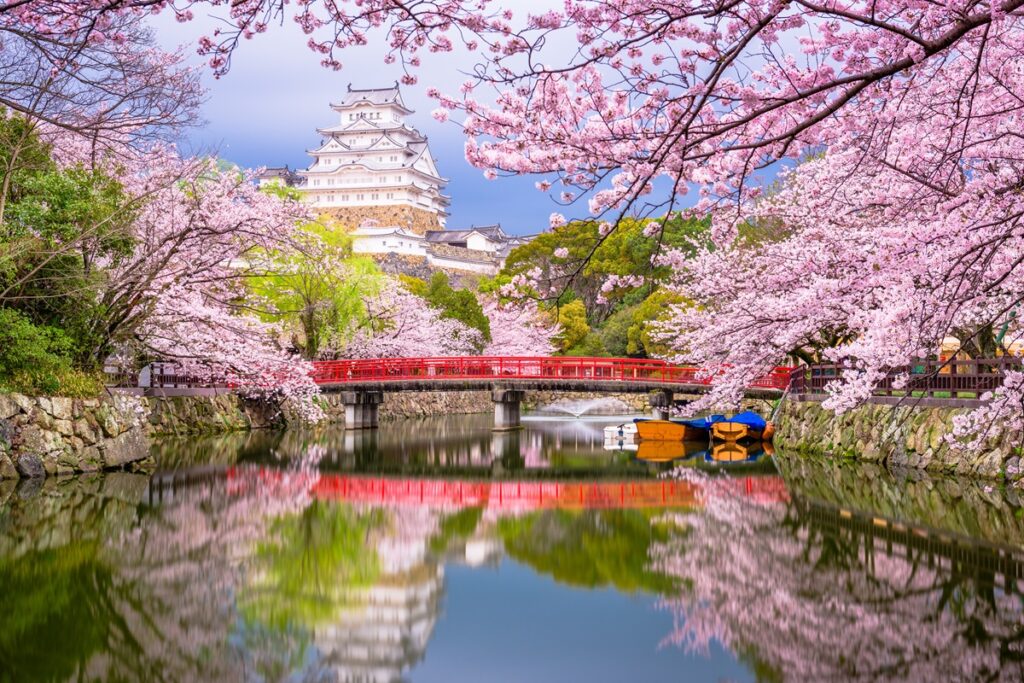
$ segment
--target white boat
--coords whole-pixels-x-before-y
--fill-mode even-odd
[[[612,425],[605,427],[604,432],[605,440],[620,440],[630,442],[636,441],[637,435],[637,428],[634,423],[630,422],[617,425]]]

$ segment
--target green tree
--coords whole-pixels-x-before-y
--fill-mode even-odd
[[[620,309],[607,318],[597,332],[603,346],[609,355],[617,357],[629,355],[629,329],[633,324],[635,314],[640,305],[632,305]]]
[[[72,341],[60,328],[34,325],[26,316],[12,309],[0,308],[0,363],[0,385],[15,390],[46,393],[57,392],[60,387],[59,377],[70,370],[72,346]]]
[[[582,300],[577,299],[559,307],[558,312],[558,320],[561,330],[557,340],[560,349],[563,353],[567,352],[585,339],[591,331],[587,318],[586,308]]]
[[[308,359],[319,358],[332,348],[341,348],[352,332],[369,322],[364,299],[378,292],[382,282],[382,274],[374,262],[367,258],[353,256],[350,237],[332,223],[318,221],[304,224],[287,248],[277,249],[265,254],[261,272],[249,280],[249,288],[265,319],[283,322],[290,331],[293,345]]]
[[[102,295],[106,275],[99,265],[115,262],[131,252],[135,243],[130,229],[135,216],[132,204],[119,181],[106,174],[79,166],[61,169],[51,160],[49,148],[39,138],[33,127],[17,116],[0,116],[0,281],[0,307],[17,310],[36,326],[61,329],[73,341],[68,352],[78,367],[95,370],[110,351],[110,338],[104,324]]]
[[[441,311],[442,317],[457,320],[470,327],[479,330],[482,335],[482,344],[491,340],[490,321],[484,313],[482,306],[474,293],[467,289],[454,289],[451,285],[448,275],[443,272],[435,272],[429,281],[401,274],[400,279],[409,291],[423,298],[431,305]]]
[[[595,332],[590,332],[576,344],[564,353],[568,356],[591,357],[606,357],[611,355],[603,343],[601,336]]]
[[[684,298],[673,292],[663,289],[657,289],[640,304],[632,310],[631,322],[627,330],[627,343],[626,354],[633,356],[660,357],[667,354],[669,350],[666,345],[656,341],[653,337],[654,326],[657,321],[667,318],[670,314],[670,307],[674,304],[684,303]]]
[[[536,268],[575,298],[582,300],[592,322],[599,324],[623,303],[632,304],[629,292],[602,293],[601,289],[609,275],[645,275],[652,283],[668,278],[669,268],[652,266],[651,259],[659,250],[668,247],[692,251],[695,243],[705,238],[709,225],[709,220],[673,218],[665,223],[660,235],[651,237],[642,234],[649,221],[623,220],[616,230],[605,236],[601,236],[600,223],[595,221],[576,221],[539,235],[510,253],[499,279],[506,282],[518,274],[526,274]],[[564,248],[569,255],[560,258],[554,254]],[[568,273],[561,277],[555,277],[555,273]],[[649,291],[646,286],[640,290]]]
[[[6,108],[0,107],[0,225],[4,224],[6,208],[9,200],[18,196],[16,189],[25,177],[30,177],[35,173],[53,168],[49,147],[39,138],[34,124],[23,117],[11,114]],[[0,250],[0,259],[4,255]]]

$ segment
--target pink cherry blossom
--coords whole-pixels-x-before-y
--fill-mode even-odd
[[[557,345],[554,340],[560,332],[558,324],[548,315],[540,311],[534,301],[527,301],[503,304],[494,298],[488,297],[483,303],[484,312],[490,322],[491,340],[482,352],[485,356],[550,356],[556,351]]]

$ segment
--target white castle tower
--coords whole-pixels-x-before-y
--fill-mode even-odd
[[[317,130],[324,138],[319,148],[307,151],[315,159],[308,169],[297,171],[301,179],[297,187],[315,208],[335,216],[340,222],[354,228],[371,218],[380,225],[401,227],[418,234],[444,227],[450,198],[441,193],[448,181],[439,174],[425,137],[405,123],[405,117],[413,113],[404,103],[397,83],[393,87],[378,89],[354,89],[350,86],[341,102],[330,105],[340,118],[335,125]]]

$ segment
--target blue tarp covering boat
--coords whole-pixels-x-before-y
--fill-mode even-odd
[[[712,424],[728,420],[724,415],[716,414],[714,415],[698,418],[679,420],[677,421],[688,426],[706,431],[710,430]]]
[[[763,431],[767,425],[766,421],[763,417],[756,413],[751,411],[744,411],[724,421],[742,424],[759,431]]]

